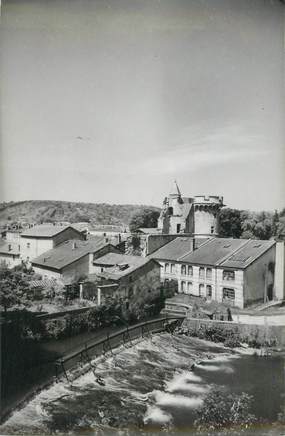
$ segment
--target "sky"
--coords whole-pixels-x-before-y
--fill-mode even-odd
[[[111,203],[161,205],[164,197],[172,191],[173,181],[177,180],[183,195],[223,195],[226,206],[243,209],[262,210],[280,209],[285,206],[285,162],[284,23],[284,5],[277,0],[2,0],[1,23],[1,96],[0,201],[40,199]]]

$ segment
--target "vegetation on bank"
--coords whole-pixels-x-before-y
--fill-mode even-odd
[[[256,422],[256,418],[251,411],[253,400],[253,396],[251,396],[246,393],[236,394],[230,393],[221,388],[212,389],[205,399],[202,406],[196,412],[197,416],[194,425],[200,433],[209,432],[220,430],[223,430],[223,434],[240,434],[244,432]]]

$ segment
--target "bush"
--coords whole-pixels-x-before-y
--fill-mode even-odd
[[[239,433],[251,426],[256,420],[255,416],[250,413],[251,405],[252,407],[253,397],[245,393],[237,394],[231,394],[220,389],[213,391],[211,391],[205,399],[203,406],[197,410],[197,417],[194,424],[199,431],[206,431],[218,429],[227,429],[231,435],[236,428]]]

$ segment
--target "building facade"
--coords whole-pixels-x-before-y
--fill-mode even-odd
[[[28,262],[39,256],[43,253],[54,248],[59,245],[68,240],[83,240],[85,239],[83,234],[70,226],[64,227],[65,226],[47,225],[39,225],[31,228],[27,230],[22,232],[20,236],[21,256],[23,261]]]
[[[159,261],[161,266],[161,279],[162,283],[176,280],[178,287],[178,292],[193,295],[243,308],[252,303],[267,301],[277,297],[274,293],[274,276],[276,249],[275,241],[264,241],[216,238],[210,238],[196,248],[193,244],[191,249],[191,237],[188,244],[181,245],[181,241],[175,240],[153,253],[152,257]]]

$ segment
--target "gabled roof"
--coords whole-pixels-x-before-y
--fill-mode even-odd
[[[269,240],[247,240],[247,243],[240,248],[240,249],[230,256],[224,261],[220,265],[224,267],[241,268],[245,268],[256,259],[266,252],[270,248],[275,245],[275,241]]]
[[[81,233],[80,232],[71,226],[46,225],[38,225],[23,231],[21,234],[21,237],[46,238],[51,238],[71,227],[73,231],[78,233],[79,234]]]
[[[20,255],[19,244],[20,243],[7,241],[0,239],[0,254],[11,255]]]
[[[156,259],[167,260],[172,261],[176,261],[189,253],[193,252],[193,237],[182,236],[176,238],[151,254],[149,257]],[[195,247],[199,246],[202,243],[204,243],[209,239],[205,238],[195,238]]]
[[[112,245],[105,242],[104,238],[98,238],[94,239],[85,241],[77,240],[71,240],[67,241],[52,249],[42,254],[36,258],[32,260],[32,265],[35,266],[44,267],[45,269],[60,270],[76,261],[90,253],[94,253],[102,248],[107,245]]]
[[[139,268],[145,265],[149,262],[153,260],[148,257],[146,258],[139,256],[133,256],[116,253],[109,253],[95,260],[94,260],[93,264],[99,266],[107,267],[109,269],[101,273],[97,273],[98,277],[109,279],[117,280],[124,276],[129,274]]]
[[[180,259],[181,261],[193,264],[206,265],[214,266],[219,264],[223,260],[233,253],[236,250],[245,244],[246,240],[227,238],[212,238],[196,250]]]
[[[196,250],[180,259],[181,261],[193,264],[228,267],[243,269],[247,267],[250,263],[262,255],[266,251],[276,243],[273,241],[251,240],[243,239],[221,238],[212,238],[205,244],[201,246]]]

